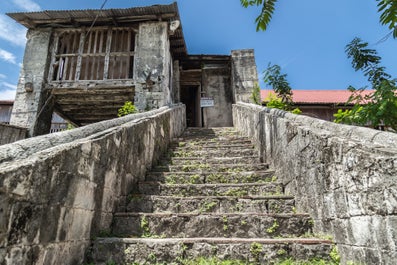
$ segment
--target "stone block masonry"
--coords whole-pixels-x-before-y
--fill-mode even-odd
[[[24,56],[24,60],[19,79],[15,101],[12,112],[10,124],[13,125],[27,128],[30,137],[44,134],[50,131],[52,112],[52,104],[50,104],[49,96],[48,92],[44,90],[44,84],[46,80],[48,66],[50,59],[49,53],[51,34],[51,29],[43,29],[41,30],[29,30],[27,36],[27,42]]]
[[[258,106],[244,103],[239,103],[233,106],[233,117],[235,127],[252,137],[264,162],[270,163],[283,183],[287,193],[296,196],[297,209],[308,213],[315,219],[315,232],[332,235],[337,244],[342,257],[343,264],[350,260],[360,264],[397,264],[397,134],[378,131],[366,128],[336,124],[300,115],[294,115],[280,110],[263,108]]]
[[[231,54],[232,66],[232,84],[234,96],[234,102],[251,102],[252,90],[258,83],[258,77],[256,65],[255,61],[254,50],[250,49],[246,49],[244,50],[233,50]]]
[[[144,177],[146,172],[167,148],[171,139],[181,134],[185,127],[185,108],[181,105],[170,108],[166,107],[142,114],[129,115],[122,118],[90,125],[69,131],[42,136],[20,141],[0,147],[0,264],[81,264],[92,239],[96,236],[108,233],[114,212],[121,210],[119,205],[125,205],[126,197]]]
[[[14,142],[18,140],[25,139],[27,135],[27,129],[15,126],[0,123],[0,145],[2,145]]]

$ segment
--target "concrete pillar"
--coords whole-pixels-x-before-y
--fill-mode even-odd
[[[134,79],[136,84],[135,95],[135,105],[140,110],[147,110],[164,106],[171,103],[171,94],[170,92],[172,64],[171,62],[170,45],[168,34],[168,22],[148,22],[140,24],[135,51],[134,70]]]
[[[50,41],[52,32],[49,28],[44,30],[29,30],[27,34],[27,40],[23,62],[17,87],[17,92],[10,120],[11,125],[27,128],[29,137],[48,133],[50,131],[53,108],[52,100],[45,88],[45,84],[47,80],[48,71],[50,59]]]
[[[251,102],[251,98],[253,89],[256,84],[259,85],[258,81],[258,77],[254,53],[254,49],[247,49],[245,50],[236,50],[232,51],[231,55],[232,65],[232,86],[233,92],[234,102],[242,101],[243,102]]]

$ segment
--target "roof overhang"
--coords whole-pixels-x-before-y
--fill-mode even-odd
[[[113,9],[97,9],[75,10],[48,10],[36,12],[27,12],[7,13],[7,15],[26,27],[30,29],[43,28],[49,28],[88,27],[92,25],[95,20],[95,26],[113,25],[116,26],[127,26],[141,22],[154,21],[169,21],[180,20],[178,7],[176,2],[169,5],[155,5],[151,6],[127,8]],[[183,34],[182,25],[180,25],[170,37],[171,47],[172,53],[177,57],[182,57],[187,55],[187,50],[185,40]]]
[[[201,69],[215,67],[230,67],[231,57],[230,55],[189,55],[180,59],[180,65],[184,70],[193,69]]]

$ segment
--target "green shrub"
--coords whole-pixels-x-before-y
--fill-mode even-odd
[[[118,117],[121,117],[130,114],[137,113],[138,111],[134,105],[131,101],[126,101],[124,105],[118,110]]]
[[[269,93],[268,97],[264,100],[268,103],[266,103],[266,107],[271,108],[275,108],[283,110],[288,111],[294,114],[300,114],[303,112],[298,108],[291,109],[291,103],[284,102],[281,97],[280,97],[273,93]]]

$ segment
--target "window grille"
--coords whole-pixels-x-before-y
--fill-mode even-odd
[[[135,35],[133,29],[127,28],[100,28],[98,29],[92,29],[88,34],[83,30],[67,30],[56,32],[54,39],[54,48],[52,56],[52,62],[49,74],[49,81],[75,81],[82,80],[131,79],[133,70],[133,61],[135,42]]]

